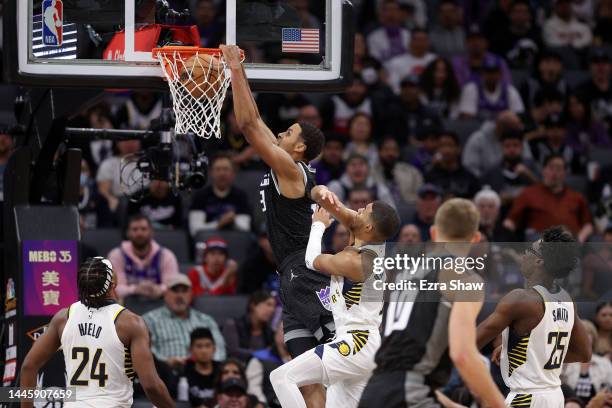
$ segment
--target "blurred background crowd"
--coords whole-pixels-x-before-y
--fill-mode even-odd
[[[473,199],[481,215],[481,232],[488,243],[533,241],[541,230],[562,223],[582,242],[593,243],[585,252],[573,295],[579,299],[604,302],[585,311],[596,352],[591,363],[568,365],[564,375],[568,407],[612,407],[612,303],[612,254],[612,0],[354,0],[356,16],[353,81],[341,94],[261,93],[255,96],[263,119],[275,133],[298,121],[314,124],[326,133],[322,155],[312,163],[318,183],[328,185],[350,208],[357,209],[374,200],[383,200],[398,209],[403,225],[396,239],[398,246],[430,241],[429,228],[439,205],[451,196]],[[205,150],[210,159],[208,186],[198,191],[175,196],[167,182],[151,181],[142,200],[131,200],[122,193],[120,161],[141,150],[141,141],[93,141],[82,145],[80,217],[83,237],[81,256],[107,255],[118,273],[118,294],[129,308],[143,314],[151,330],[153,351],[166,381],[177,397],[197,407],[229,406],[226,401],[238,395],[243,406],[277,406],[267,374],[289,358],[282,341],[276,267],[267,237],[258,188],[266,167],[239,132],[228,96],[222,115],[222,138],[206,141]],[[108,92],[103,101],[86,109],[71,121],[73,126],[112,129],[146,129],[161,113],[163,96],[151,91]],[[224,2],[219,0],[170,1],[175,8],[191,8],[204,46],[215,47],[224,40]],[[311,13],[310,0],[288,0],[305,27],[322,28],[321,17]],[[325,250],[334,253],[348,245],[349,232],[338,224],[325,233]],[[456,402],[468,406],[475,400],[455,377],[441,390]],[[493,298],[522,283],[517,269],[499,278],[489,294]],[[4,168],[15,142],[4,132],[0,136],[0,174]],[[259,62],[278,58],[264,48],[246,50]]]

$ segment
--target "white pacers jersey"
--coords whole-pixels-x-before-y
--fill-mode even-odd
[[[384,280],[384,275],[376,275],[373,273],[363,282],[353,282],[341,276],[331,276],[330,290],[331,296],[331,307],[337,333],[344,332],[351,329],[355,330],[374,329],[378,330],[382,320],[383,295],[384,291],[374,289],[374,280]],[[377,257],[384,257],[385,253],[385,244],[378,245],[365,245],[359,248],[354,248],[360,253],[367,250],[375,253]]]
[[[98,309],[89,309],[80,302],[76,302],[70,306],[66,324],[61,337],[61,343],[64,355],[67,378],[67,386],[75,387],[76,401],[64,403],[66,408],[75,407],[110,408],[131,408],[133,399],[133,388],[132,381],[134,374],[129,349],[122,343],[117,334],[114,321],[125,308],[115,303]]]
[[[552,295],[546,288],[538,285],[532,288],[538,292],[544,301],[545,310],[542,319],[534,329],[525,336],[519,336],[508,328],[504,330],[502,335],[503,341],[501,360],[501,370],[504,381],[511,391],[518,392],[532,392],[559,387],[561,383],[560,376],[564,359],[567,351],[574,322],[574,305],[570,296],[565,290],[561,289]]]

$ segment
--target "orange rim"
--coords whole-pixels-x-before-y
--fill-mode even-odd
[[[212,55],[219,58],[222,58],[222,51],[218,48],[204,48],[192,46],[165,46],[151,49],[153,58],[157,59],[160,54],[174,62],[176,54],[180,55],[181,58],[186,59],[196,54],[203,54]],[[162,67],[171,78],[172,76],[172,70],[168,67],[168,63],[164,59],[162,62]],[[242,61],[245,57],[244,51],[240,50]]]

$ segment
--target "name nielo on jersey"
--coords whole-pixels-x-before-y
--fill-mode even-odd
[[[78,329],[81,336],[90,336],[95,338],[99,338],[102,330],[102,327],[97,325],[93,323],[79,323],[78,325]]]

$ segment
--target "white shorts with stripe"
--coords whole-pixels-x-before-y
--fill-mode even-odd
[[[556,388],[544,390],[519,392],[510,391],[505,401],[507,407],[518,408],[564,408],[564,398],[563,393],[560,387]]]

